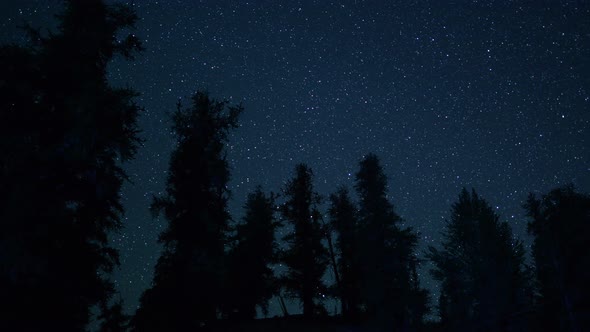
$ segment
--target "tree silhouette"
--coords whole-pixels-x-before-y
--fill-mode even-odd
[[[330,222],[337,234],[336,248],[339,255],[338,264],[338,270],[340,278],[340,284],[337,291],[341,301],[341,307],[342,314],[345,318],[354,320],[359,318],[361,301],[360,290],[361,273],[360,268],[358,242],[358,224],[355,206],[351,200],[348,191],[345,187],[340,187],[335,194],[330,195],[330,199],[331,205],[329,209]]]
[[[356,182],[355,186],[360,200],[358,216],[359,220],[359,248],[361,255],[361,294],[366,308],[367,314],[376,329],[387,330],[394,328],[408,328],[419,323],[412,321],[413,309],[410,305],[415,297],[413,295],[411,268],[418,263],[414,253],[418,238],[411,228],[401,228],[402,218],[395,213],[393,205],[387,199],[387,180],[377,156],[369,153],[360,163],[360,168],[356,176]]]
[[[576,192],[572,185],[557,188],[538,198],[530,194],[525,207],[530,218],[529,231],[534,237],[532,252],[536,268],[539,294],[536,322],[538,330],[567,331],[586,331],[590,329],[590,286],[588,282],[590,278],[590,255],[588,251],[588,238],[590,238],[590,199],[588,195]]]
[[[65,11],[59,17],[58,31],[45,36],[28,27],[31,43],[24,47],[12,45],[0,47],[0,129],[2,133],[0,170],[0,253],[0,276],[1,288],[0,329],[33,331],[41,330],[80,331],[90,320],[90,308],[108,301],[114,289],[107,275],[118,262],[118,252],[108,244],[108,232],[120,229],[123,210],[120,200],[121,186],[126,177],[120,163],[132,158],[139,143],[136,119],[140,108],[132,101],[136,94],[132,89],[115,89],[108,84],[106,72],[108,63],[118,54],[128,58],[141,49],[139,40],[132,35],[121,41],[116,39],[122,29],[133,27],[137,18],[129,7],[121,4],[106,4],[98,0],[65,2]]]
[[[295,177],[287,183],[284,189],[284,195],[287,200],[282,206],[281,212],[283,217],[293,228],[291,232],[283,238],[289,248],[283,253],[282,258],[288,269],[288,273],[283,279],[284,285],[291,297],[299,298],[302,304],[304,317],[309,318],[321,312],[323,308],[316,301],[327,290],[322,279],[328,263],[328,253],[322,244],[323,232],[319,219],[320,215],[317,206],[319,202],[319,195],[313,191],[313,174],[311,169],[303,164],[298,164],[295,169]]]
[[[260,307],[263,312],[267,312],[268,302],[278,289],[278,283],[269,264],[277,262],[277,245],[275,239],[275,230],[279,225],[275,218],[275,195],[266,196],[259,185],[254,191],[248,195],[244,208],[246,212],[241,224],[236,225],[236,243],[230,254],[230,263],[228,281],[228,302],[230,306],[230,317],[241,319],[253,319],[256,315],[256,306]]]
[[[417,269],[420,262],[422,262],[417,259],[410,261],[410,267],[409,265],[411,275],[410,284],[410,288],[407,305],[408,307],[409,325],[413,326],[414,329],[419,330],[423,330],[424,324],[425,316],[430,313],[431,309],[430,305],[431,299],[429,291],[426,289],[421,287],[419,276]]]
[[[173,131],[177,140],[177,146],[171,157],[165,195],[153,199],[152,210],[155,216],[162,213],[168,222],[168,226],[161,234],[159,240],[164,246],[163,252],[157,263],[152,288],[145,291],[141,299],[141,305],[132,322],[135,331],[183,331],[198,328],[216,319],[222,307],[223,282],[226,275],[226,257],[225,250],[228,245],[228,224],[230,216],[227,210],[227,204],[230,194],[227,184],[231,176],[225,154],[229,130],[237,127],[237,119],[244,109],[240,106],[228,106],[227,102],[211,99],[206,93],[198,92],[193,96],[191,108],[183,109],[179,102],[173,117]]]
[[[435,266],[432,272],[435,279],[441,281],[441,295],[439,301],[441,321],[446,331],[498,331],[511,327],[518,330],[526,329],[526,321],[513,315],[526,309],[528,295],[530,295],[524,263],[524,249],[522,243],[514,238],[508,224],[499,221],[499,217],[484,199],[478,196],[475,191],[469,192],[463,188],[458,200],[452,207],[450,220],[446,224],[442,249],[429,247],[429,257]]]
[[[123,313],[123,304],[122,300],[118,300],[109,306],[102,307],[102,312],[99,318],[102,322],[99,331],[102,332],[122,332],[127,331],[130,318],[129,316]]]

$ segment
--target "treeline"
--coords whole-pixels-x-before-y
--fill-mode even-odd
[[[109,274],[119,263],[117,250],[109,245],[108,235],[124,226],[120,189],[127,177],[121,163],[132,159],[141,142],[136,121],[141,108],[134,103],[135,90],[113,88],[107,83],[107,65],[116,54],[131,60],[143,48],[135,34],[117,40],[125,29],[133,28],[137,18],[129,6],[97,0],[69,0],[60,16],[58,31],[47,35],[26,26],[29,44],[0,46],[0,190],[0,329],[10,331],[82,331],[97,320],[101,331],[178,331],[209,330],[223,322],[246,326],[257,317],[257,310],[267,313],[269,300],[277,296],[286,316],[285,298],[300,302],[303,322],[324,324],[332,315],[324,300],[336,298],[340,306],[335,321],[349,328],[380,331],[590,331],[590,254],[585,242],[590,238],[590,197],[566,185],[539,196],[530,195],[522,208],[529,218],[529,233],[533,236],[532,265],[525,263],[526,249],[488,203],[473,190],[460,192],[443,229],[443,242],[422,254],[418,252],[418,232],[405,225],[387,195],[387,178],[376,154],[360,157],[354,188],[338,187],[327,198],[314,191],[314,173],[306,164],[298,164],[286,184],[273,193],[258,187],[246,197],[243,219],[233,222],[228,210],[230,169],[226,156],[229,133],[237,127],[243,107],[197,92],[187,105],[177,104],[172,119],[176,146],[171,156],[165,194],[153,198],[151,211],[168,222],[158,241],[164,246],[155,268],[152,285],[141,297],[139,309],[131,318],[125,314]],[[435,299],[419,283],[418,269],[426,260],[433,263],[432,276],[441,283],[441,295]],[[438,314],[440,321],[425,323],[427,313]],[[277,263],[286,266],[286,273],[274,273]],[[326,285],[326,273],[332,273],[334,283]],[[280,228],[286,236],[278,238]]]
[[[281,294],[300,301],[304,319],[328,315],[322,303],[323,298],[335,296],[341,298],[343,317],[359,323],[366,316],[379,329],[391,329],[395,326],[418,327],[427,309],[427,293],[419,286],[416,270],[418,263],[416,256],[417,235],[412,230],[401,226],[402,221],[387,198],[386,178],[376,156],[370,154],[360,162],[356,188],[361,201],[357,209],[344,187],[331,196],[330,220],[324,220],[320,207],[322,197],[314,190],[312,169],[302,163],[295,167],[293,178],[287,181],[279,196],[266,193],[259,187],[247,197],[244,220],[233,226],[227,206],[228,198],[229,166],[225,156],[225,147],[229,129],[236,127],[242,108],[211,99],[206,94],[196,93],[189,108],[179,106],[173,117],[177,146],[172,155],[165,196],[154,198],[152,209],[156,214],[161,213],[168,221],[168,228],[159,236],[165,250],[157,263],[153,285],[141,298],[141,305],[131,323],[133,331],[150,331],[196,329],[218,319],[236,320],[255,319],[257,306],[266,311],[268,301],[272,296]],[[285,247],[280,249],[274,231],[282,224],[290,229],[282,240]],[[326,285],[323,278],[331,264],[337,281],[336,285]],[[287,273],[279,276],[272,272],[271,265],[278,262],[287,266]],[[337,235],[335,242],[331,240],[332,226]]]

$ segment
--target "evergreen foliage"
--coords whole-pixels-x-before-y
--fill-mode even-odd
[[[342,315],[348,319],[354,320],[359,319],[361,308],[360,281],[361,283],[360,259],[358,245],[358,224],[356,207],[349,196],[348,190],[344,187],[340,187],[338,191],[330,196],[331,205],[329,209],[330,223],[336,232],[337,236],[336,245],[337,252],[339,256],[337,266],[340,278],[337,293],[340,298]]]
[[[275,195],[266,195],[259,185],[254,191],[248,195],[247,200],[244,206],[245,212],[242,222],[236,226],[236,242],[230,253],[230,263],[227,287],[228,288],[229,318],[252,319],[256,317],[256,307],[259,306],[264,313],[268,312],[268,301],[278,290],[278,282],[270,265],[277,262],[277,244],[275,240],[275,230],[279,225],[275,217]]]
[[[588,282],[590,278],[590,254],[587,248],[590,235],[590,196],[576,192],[572,184],[554,189],[538,198],[531,193],[525,206],[528,215],[531,219],[528,232],[534,236],[532,252],[536,268],[536,277],[539,294],[536,309],[536,330],[569,331],[586,331],[590,329],[590,286]]]
[[[288,182],[283,190],[286,201],[281,207],[282,218],[292,226],[292,231],[283,238],[289,248],[282,255],[282,259],[288,269],[287,275],[281,281],[291,297],[300,299],[303,310],[303,315],[307,318],[326,312],[318,301],[328,291],[322,279],[328,264],[328,252],[321,242],[324,234],[319,220],[320,216],[317,206],[320,201],[319,195],[313,191],[313,174],[311,169],[303,164],[298,164],[295,169],[295,177]]]
[[[441,282],[441,294],[439,300],[439,308],[442,325],[446,331],[498,331],[508,328],[522,330],[527,328],[526,317],[521,316],[530,304],[531,294],[524,263],[524,248],[521,242],[515,239],[508,224],[500,221],[498,216],[485,200],[474,191],[470,193],[463,189],[457,202],[453,204],[451,211],[451,220],[447,221],[442,248],[429,247],[429,256],[435,267],[432,272],[434,278]]]
[[[103,306],[113,294],[113,286],[107,275],[119,263],[118,252],[108,244],[108,234],[121,228],[122,207],[120,191],[126,175],[120,165],[133,157],[140,142],[136,121],[140,108],[132,101],[138,94],[130,89],[112,88],[107,81],[107,65],[117,54],[129,59],[142,48],[139,40],[133,34],[122,40],[116,38],[123,29],[132,28],[138,18],[128,6],[116,3],[107,4],[99,0],[65,1],[65,10],[58,18],[59,30],[46,36],[31,28],[27,28],[31,42],[25,46],[9,45],[0,47],[0,130],[4,138],[0,141],[0,229],[0,304],[0,329],[31,331],[45,330],[80,331],[91,321],[91,307]]]
[[[426,303],[414,303],[419,297],[415,286],[418,280],[412,280],[412,270],[418,263],[415,253],[417,242],[417,234],[410,228],[402,228],[402,219],[395,211],[387,196],[387,178],[383,171],[378,156],[369,153],[360,163],[360,168],[356,176],[356,188],[360,201],[358,214],[359,226],[359,247],[361,258],[361,295],[366,309],[366,313],[373,327],[378,330],[400,329],[413,327],[417,327],[421,321],[414,321],[417,312],[426,307]]]
[[[102,323],[99,330],[101,332],[122,332],[127,331],[129,326],[130,317],[123,312],[123,304],[122,300],[118,300],[111,305],[110,306],[106,306],[102,309],[102,313],[99,318],[101,319]]]
[[[225,145],[230,130],[238,126],[237,119],[244,109],[240,106],[229,106],[227,102],[211,99],[206,93],[198,92],[192,97],[192,105],[184,110],[180,102],[172,117],[177,146],[171,157],[165,196],[154,197],[152,208],[154,215],[163,214],[169,225],[161,234],[159,240],[164,246],[163,252],[157,263],[152,288],[146,290],[141,299],[141,306],[134,317],[133,326],[135,331],[183,331],[189,329],[197,329],[217,319],[223,307],[224,282],[227,277],[227,256],[225,251],[229,244],[228,236],[230,216],[227,210],[227,204],[230,194],[227,184],[230,178],[229,167],[225,152]]]

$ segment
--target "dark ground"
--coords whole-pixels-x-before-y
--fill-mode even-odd
[[[206,331],[217,332],[227,331],[238,332],[255,332],[270,331],[293,332],[321,332],[354,332],[367,331],[371,328],[365,323],[357,323],[345,322],[339,317],[333,317],[317,318],[312,321],[306,320],[298,315],[287,317],[278,317],[248,321],[237,322],[225,321],[218,321],[211,325]],[[425,332],[434,332],[439,331],[435,322],[427,322],[423,329],[419,330]]]

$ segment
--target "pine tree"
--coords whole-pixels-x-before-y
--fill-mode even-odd
[[[30,44],[26,46],[3,46],[0,50],[0,130],[3,134],[0,152],[3,157],[0,163],[0,250],[3,254],[0,263],[0,329],[43,330],[76,331],[83,330],[90,320],[92,307],[106,303],[114,292],[107,275],[118,262],[118,252],[108,244],[108,233],[120,229],[123,210],[120,199],[120,188],[126,177],[120,163],[133,158],[139,142],[136,120],[140,108],[132,101],[137,94],[132,89],[117,89],[110,86],[107,79],[107,66],[116,54],[130,59],[141,47],[138,39],[132,35],[121,41],[116,39],[122,29],[132,28],[138,18],[128,6],[114,3],[108,5],[98,0],[65,2],[65,11],[59,17],[59,30],[47,36],[29,28]]]
[[[528,232],[534,236],[532,252],[536,268],[536,276],[539,294],[536,321],[536,330],[569,331],[586,331],[590,329],[590,287],[587,282],[590,278],[590,255],[588,251],[588,240],[590,236],[590,196],[576,192],[572,184],[552,190],[547,194],[537,198],[531,193],[525,206],[530,219]]]
[[[410,284],[410,289],[408,302],[409,320],[409,325],[413,327],[416,330],[423,330],[425,316],[430,313],[431,309],[430,304],[431,299],[430,294],[425,288],[422,288],[418,272],[418,266],[421,261],[417,259],[410,261],[410,271],[411,275]]]
[[[523,312],[527,305],[527,297],[530,293],[524,263],[524,249],[521,242],[513,238],[509,225],[505,222],[500,222],[499,217],[484,199],[478,196],[474,190],[471,194],[463,188],[458,200],[452,207],[450,220],[446,225],[442,250],[429,246],[429,257],[434,264],[433,277],[442,282],[439,306],[442,323],[446,331],[462,331],[466,329],[476,331],[497,331],[511,326],[518,329],[526,329],[526,321],[522,321],[522,317],[514,317],[515,313]]]
[[[228,298],[230,317],[240,319],[253,319],[256,315],[256,307],[259,306],[263,312],[268,312],[268,301],[277,292],[278,284],[270,265],[277,261],[277,244],[275,240],[275,230],[279,225],[275,218],[275,196],[272,194],[268,196],[263,192],[259,185],[248,197],[244,207],[245,213],[241,223],[236,226],[236,243],[230,254],[230,269],[228,287],[229,291]]]
[[[394,208],[387,198],[387,178],[384,173],[377,156],[369,153],[360,163],[360,169],[356,176],[356,189],[360,200],[358,216],[359,220],[359,247],[361,255],[361,295],[366,308],[366,313],[370,320],[373,328],[387,330],[394,328],[407,328],[416,322],[412,322],[412,310],[410,306],[413,295],[411,273],[412,264],[418,264],[414,253],[417,243],[417,236],[411,228],[401,228],[402,218],[394,212]]]
[[[123,304],[122,300],[118,300],[118,301],[109,306],[105,305],[99,318],[102,320],[99,331],[102,332],[122,332],[127,331],[130,317],[123,312]]]
[[[229,131],[237,126],[237,119],[244,109],[240,106],[228,106],[227,102],[211,99],[206,93],[198,92],[193,96],[191,108],[183,109],[179,102],[173,117],[173,131],[177,140],[177,146],[171,157],[165,195],[153,199],[152,210],[155,215],[162,213],[168,222],[168,227],[161,233],[159,240],[164,246],[163,252],[157,263],[152,287],[142,295],[141,304],[132,323],[136,331],[182,331],[196,329],[216,319],[223,305],[222,298],[226,267],[225,249],[229,246],[228,234],[230,217],[226,206],[231,192],[227,187],[231,172],[225,154]]]
[[[300,299],[305,317],[309,318],[322,312],[323,307],[317,303],[317,299],[321,298],[326,291],[326,287],[322,281],[328,262],[328,254],[322,243],[323,233],[319,218],[320,214],[317,207],[320,201],[319,195],[313,191],[313,174],[310,168],[303,164],[298,164],[295,169],[295,177],[286,184],[284,195],[287,200],[283,205],[281,210],[283,218],[292,226],[292,231],[283,239],[289,247],[283,254],[282,258],[288,269],[287,275],[283,279],[284,285],[291,297]]]
[[[359,318],[361,301],[360,298],[360,278],[361,274],[360,267],[358,241],[358,224],[355,205],[351,200],[347,189],[343,187],[330,196],[331,205],[329,211],[330,223],[336,232],[337,236],[336,247],[339,257],[337,266],[339,274],[340,284],[337,290],[341,303],[341,311],[344,318],[354,320]]]

